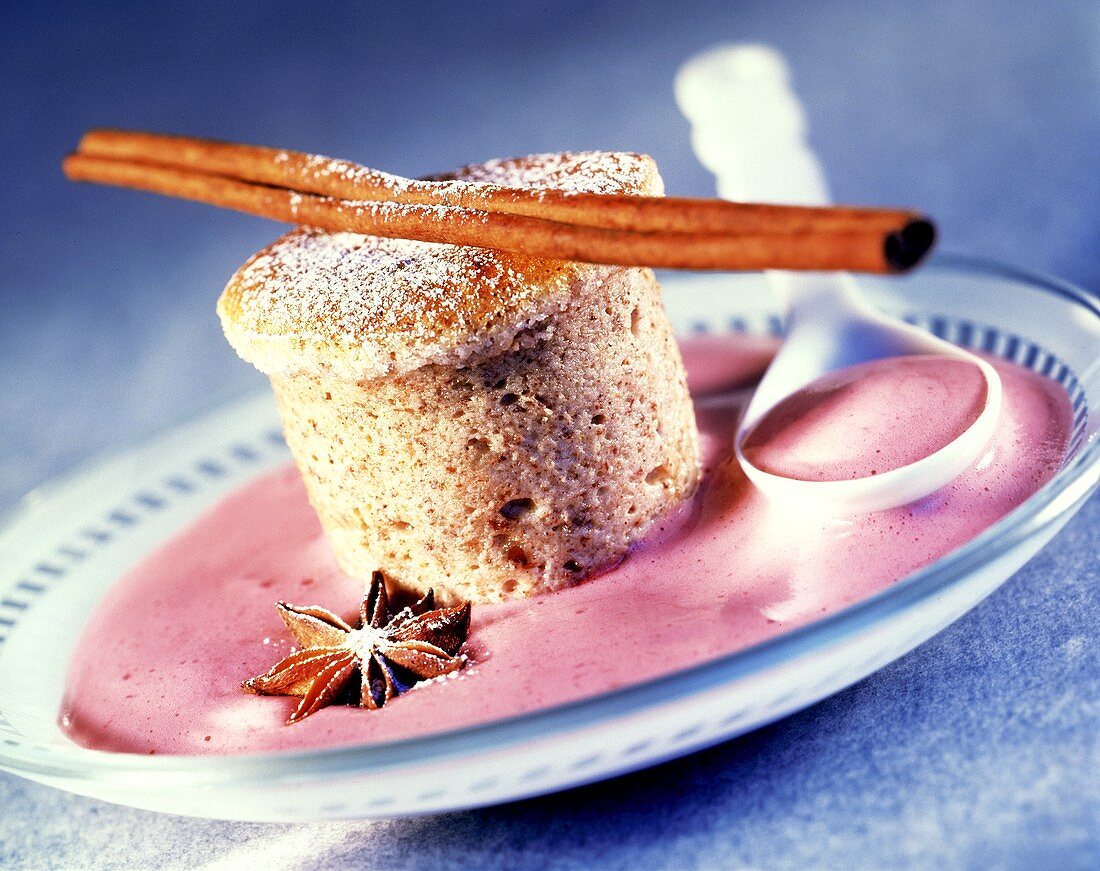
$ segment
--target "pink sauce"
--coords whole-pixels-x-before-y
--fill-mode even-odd
[[[755,467],[773,474],[808,481],[832,481],[871,476],[916,462],[934,453],[962,434],[979,416],[985,404],[986,384],[980,368],[967,361],[932,355],[923,355],[874,361],[853,366],[821,378],[776,405],[753,428],[743,444],[744,455]]]
[[[270,472],[232,495],[122,578],[94,612],[72,661],[61,721],[75,742],[95,749],[133,753],[223,754],[301,749],[383,741],[448,730],[590,696],[736,651],[862,599],[967,541],[1035,492],[1059,467],[1067,441],[1071,409],[1060,386],[1013,366],[998,362],[1005,393],[1001,424],[988,453],[951,485],[912,506],[851,518],[813,515],[770,504],[749,485],[729,452],[741,398],[709,398],[697,405],[706,469],[703,486],[613,572],[559,593],[499,606],[474,606],[469,667],[451,679],[419,686],[377,712],[333,706],[294,726],[283,725],[296,700],[245,695],[238,682],[264,671],[290,650],[290,640],[272,605],[279,598],[354,614],[363,585],[340,575],[293,467]],[[731,373],[754,370],[756,349],[735,338],[685,350],[694,384],[731,384]]]
[[[759,379],[778,349],[780,339],[769,336],[738,336],[732,345],[729,335],[700,335],[681,342],[681,352],[687,373],[689,389],[694,396],[717,393],[749,386]]]

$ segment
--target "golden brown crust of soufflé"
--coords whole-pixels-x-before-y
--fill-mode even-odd
[[[226,335],[239,354],[266,374],[327,373],[353,380],[405,373],[429,363],[457,365],[472,356],[484,356],[505,348],[516,334],[567,304],[573,281],[592,267],[577,263],[535,258],[493,250],[298,228],[253,256],[233,277],[219,301],[218,310]],[[664,190],[655,162],[647,156],[613,151],[528,156],[464,167],[448,178],[513,187],[544,188],[581,192],[661,195]]]
[[[252,258],[231,281],[218,306],[226,334],[239,353],[271,377],[286,436],[340,566],[365,581],[376,568],[413,591],[434,586],[443,599],[494,601],[551,591],[609,567],[695,487],[699,476],[697,435],[683,369],[651,270],[544,260],[480,249],[298,229]],[[466,181],[596,192],[659,195],[663,187],[651,158],[614,152],[536,156],[467,167],[454,175]]]

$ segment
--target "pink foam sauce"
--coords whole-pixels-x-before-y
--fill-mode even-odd
[[[768,502],[747,482],[731,454],[732,436],[744,394],[697,396],[697,412],[705,462],[705,477],[696,495],[673,512],[616,570],[564,591],[510,604],[474,607],[467,668],[450,679],[420,685],[378,711],[332,706],[293,726],[284,725],[296,699],[245,695],[239,681],[266,670],[291,649],[291,641],[273,606],[280,599],[355,613],[363,585],[339,572],[293,467],[267,473],[230,496],[146,559],[115,585],[91,616],[71,663],[61,722],[74,741],[87,747],[118,752],[173,754],[225,754],[303,749],[386,741],[453,729],[567,702],[640,682],[741,649],[859,601],[967,541],[1034,493],[1056,471],[1063,457],[1070,423],[1069,401],[1058,385],[1009,364],[997,363],[1005,391],[1002,419],[989,450],[969,471],[938,493],[904,508],[847,518],[816,515]],[[731,338],[684,345],[690,376],[696,388],[740,383],[761,369],[760,345]],[[873,419],[879,409],[863,407]]]
[[[971,426],[985,408],[986,386],[982,371],[971,362],[942,356],[921,355],[867,362],[826,375],[777,404],[752,428],[743,445],[744,456],[756,467],[771,474],[817,482],[866,477],[914,463],[947,445]]]

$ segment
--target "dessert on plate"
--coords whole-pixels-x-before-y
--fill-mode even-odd
[[[342,569],[365,580],[381,568],[390,582],[420,593],[429,585],[445,600],[495,601],[552,591],[612,566],[669,510],[692,492],[699,479],[699,444],[683,366],[652,270],[537,258],[485,249],[302,228],[290,232],[249,260],[231,280],[217,305],[226,336],[240,355],[270,377],[289,444]],[[651,158],[622,152],[541,155],[466,167],[454,177],[514,188],[657,196],[663,192],[661,179]]]
[[[302,225],[251,258],[230,281],[217,307],[227,336],[241,356],[269,376],[296,467],[272,468],[221,500],[129,570],[98,606],[73,656],[61,718],[67,733],[85,747],[137,753],[237,753],[385,742],[446,731],[568,703],[675,672],[756,644],[874,594],[967,541],[1041,488],[1064,457],[1073,415],[1063,388],[1040,375],[998,360],[1006,400],[987,455],[948,486],[915,504],[840,518],[764,497],[746,478],[732,448],[746,395],[724,389],[757,376],[773,348],[738,334],[686,340],[687,374],[649,266],[904,270],[928,248],[920,217],[900,210],[807,209],[662,198],[656,166],[645,156],[608,152],[546,155],[468,166],[444,182],[413,182],[320,157],[144,134],[92,134],[66,168],[71,176],[197,199]],[[778,470],[867,458],[860,442],[845,443],[848,426],[875,432],[872,473],[909,460],[915,432],[933,449],[972,417],[974,403],[959,382],[890,363],[878,375],[830,385],[748,445]],[[914,398],[939,409],[934,422],[913,409]],[[719,392],[691,397],[686,378]],[[376,710],[370,717],[358,713],[342,700]],[[385,581],[406,593],[390,601]]]

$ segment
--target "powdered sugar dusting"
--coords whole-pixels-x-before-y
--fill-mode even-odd
[[[458,362],[473,354],[503,349],[519,333],[566,303],[570,286],[583,271],[597,275],[603,268],[483,249],[299,227],[256,255],[235,274],[218,304],[227,336],[240,355],[268,374],[317,370],[356,380],[408,371],[431,362]],[[651,159],[634,154],[585,152],[492,161],[460,170],[454,177],[462,183],[606,193],[659,193],[661,182]],[[309,173],[350,178],[367,172],[395,185],[405,181],[335,159],[310,157]],[[359,207],[384,216],[387,203],[364,203]],[[419,206],[427,213],[447,206]]]
[[[589,151],[542,154],[522,158],[494,159],[481,164],[465,167],[453,176],[464,181],[493,184],[504,187],[522,187],[557,190],[578,193],[627,194],[663,194],[661,187],[654,188],[654,178],[659,183],[654,162],[650,157],[633,153]]]
[[[307,157],[305,172],[319,179],[336,178],[387,188],[398,194],[410,186],[410,180],[366,167],[345,160],[313,154]]]
[[[654,161],[649,156],[624,152],[587,151],[540,154],[520,158],[498,159],[467,166],[453,173],[436,176],[429,180],[416,180],[394,175],[343,160],[315,154],[308,155],[300,171],[306,176],[318,180],[338,179],[362,186],[362,190],[384,192],[391,197],[410,192],[423,192],[446,199],[483,185],[508,188],[553,189],[567,193],[644,194],[655,195],[663,193]]]
[[[413,332],[424,319],[422,315],[430,310],[435,322],[423,324],[434,329],[459,321],[469,305],[460,288],[473,284],[507,288],[519,298],[530,278],[522,263],[487,250],[304,228],[291,233],[253,259],[239,278],[249,279],[238,300],[243,311],[263,312],[267,332],[274,334],[308,332],[331,341],[358,344],[381,332]]]

